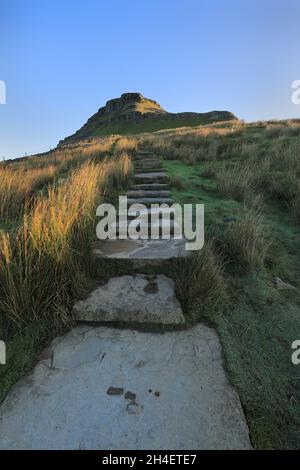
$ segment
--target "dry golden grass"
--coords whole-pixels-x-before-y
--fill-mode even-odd
[[[7,167],[0,167],[0,216],[3,217],[10,215],[17,215],[23,207],[24,203],[31,198],[35,189],[44,185],[52,181],[57,172],[57,168],[51,164],[43,168],[36,168],[28,170],[26,167],[20,165],[18,169]]]
[[[35,321],[47,315],[53,315],[53,321],[65,322],[69,320],[68,309],[71,301],[84,287],[83,273],[88,273],[92,267],[91,247],[95,234],[95,210],[106,194],[122,186],[131,173],[131,163],[128,156],[123,155],[118,158],[107,159],[101,163],[87,162],[73,172],[63,184],[49,187],[47,195],[37,197],[29,213],[25,213],[23,221],[15,235],[0,231],[0,311],[16,324],[21,325]]]
[[[206,126],[201,126],[194,128],[183,128],[165,131],[161,131],[145,136],[139,138],[139,141],[143,146],[163,155],[167,159],[181,160],[191,165],[199,161],[214,160],[223,150],[222,148],[223,138],[227,136],[238,136],[244,131],[244,123],[237,121],[231,121],[229,122]]]
[[[91,161],[96,162],[103,160],[110,151],[114,142],[114,138],[108,138],[99,142],[93,141],[70,147],[59,149],[51,153],[44,156],[33,156],[18,162],[0,166],[0,216],[12,217],[18,215],[22,212],[25,202],[30,202],[37,189],[41,189],[55,180],[60,180],[67,179],[70,172],[79,167],[85,162]]]
[[[117,140],[115,147],[115,154],[118,155],[125,153],[131,155],[131,156],[136,152],[137,148],[137,140],[134,138],[122,137]]]
[[[295,137],[300,136],[300,124],[299,120],[287,120],[289,121],[285,121],[275,122],[277,121],[270,122],[266,125],[265,132],[265,136],[268,138],[291,137]]]

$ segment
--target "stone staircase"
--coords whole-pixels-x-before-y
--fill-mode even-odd
[[[112,277],[83,300],[74,304],[74,313],[79,325],[67,334],[55,339],[40,359],[32,373],[25,377],[13,388],[0,407],[0,449],[93,449],[97,450],[174,449],[186,451],[196,449],[251,449],[248,430],[238,395],[229,382],[224,369],[221,344],[216,331],[201,323],[187,329],[181,306],[176,296],[174,281],[161,273],[165,264],[177,256],[187,256],[180,240],[159,240],[150,241],[118,240],[97,243],[94,254],[103,261],[114,259],[117,264],[127,259],[127,275]],[[129,200],[148,204],[153,201],[172,201],[167,175],[162,171],[159,159],[149,152],[137,155],[134,183],[127,193]],[[155,274],[148,275],[150,263],[155,263]],[[134,275],[137,262],[141,263],[139,267],[140,273]],[[136,329],[142,325],[143,332]],[[156,327],[149,331],[151,325]]]
[[[186,256],[184,247],[185,239],[162,239],[163,221],[159,217],[155,222],[151,221],[151,215],[159,210],[151,208],[151,204],[166,204],[171,205],[175,202],[172,198],[167,174],[163,170],[159,158],[150,152],[142,152],[137,155],[134,163],[135,171],[132,185],[126,194],[129,208],[132,204],[143,204],[146,208],[146,228],[150,237],[152,228],[155,224],[158,229],[158,239],[136,240],[106,240],[97,242],[94,252],[98,259],[112,259],[117,262],[121,260],[129,260],[131,264],[128,268],[146,268],[156,266],[156,274],[151,276],[144,274],[127,275],[111,278],[106,285],[101,286],[89,295],[87,299],[76,303],[74,309],[77,321],[116,322],[142,324],[181,325],[186,322],[179,302],[175,294],[175,282],[161,273],[162,264],[180,256]],[[170,237],[174,234],[175,221],[171,220],[169,224]],[[116,229],[118,234],[122,223],[117,221]],[[129,211],[128,219],[134,216]]]
[[[162,219],[157,222],[153,222],[152,226],[159,225],[159,231],[160,237],[156,240],[151,239],[145,240],[111,240],[99,241],[96,243],[94,251],[96,258],[104,259],[102,258],[129,260],[133,267],[150,266],[159,266],[177,257],[186,256],[185,244],[186,240],[182,237],[181,239],[162,239]],[[171,197],[168,174],[163,170],[160,159],[154,153],[145,151],[138,153],[134,162],[135,172],[132,185],[125,195],[127,196],[129,206],[133,204],[142,204],[147,207],[146,214],[148,217],[147,227],[149,235],[151,230],[151,216],[160,213],[158,209],[151,209],[151,204],[166,204],[171,205],[175,202]],[[171,220],[170,229],[170,234],[173,234],[175,225]],[[128,219],[132,218],[135,214],[131,214],[129,210]],[[121,227],[118,223],[117,230]]]

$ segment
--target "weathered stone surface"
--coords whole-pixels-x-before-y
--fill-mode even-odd
[[[132,185],[131,189],[134,190],[169,190],[170,188],[169,184],[165,183],[155,183],[147,182],[149,183],[144,183]]]
[[[143,198],[156,197],[162,198],[167,197],[171,194],[169,190],[131,190],[126,193],[127,198],[128,197],[135,198]]]
[[[150,239],[151,232],[156,234],[158,228],[161,235],[164,228],[164,233],[174,234],[174,228],[178,228],[179,231],[180,225],[173,220],[165,220],[160,219],[150,223],[144,222],[139,224],[141,232],[145,230]],[[119,235],[121,228],[123,233],[128,233],[128,228],[131,224],[123,223],[113,223],[111,227],[116,228],[116,234]]]
[[[136,160],[134,163],[136,168],[137,167],[146,167],[146,168],[150,166],[157,166],[161,165],[161,164],[160,160],[156,158],[157,159],[152,158],[150,159]]]
[[[147,150],[139,150],[136,156],[137,158],[139,157],[143,158],[148,156],[155,156],[155,153],[151,151]]]
[[[134,276],[124,276],[111,278],[106,285],[101,286],[91,293],[85,300],[76,302],[74,306],[75,318],[80,321],[99,321],[141,323],[170,324],[184,324],[185,321],[180,304],[175,295],[175,290],[174,281],[163,275],[153,276],[148,276],[139,274]]]
[[[172,198],[156,197],[146,197],[142,198],[128,198],[127,201],[128,205],[139,204],[143,204],[147,207],[151,206],[153,204],[166,204],[171,205],[175,202]]]
[[[152,172],[150,173],[162,172],[163,170],[164,169],[160,166],[151,166],[147,167],[135,167],[136,173],[145,173]]]
[[[160,163],[156,163],[148,164],[145,163],[141,164],[136,164],[135,167],[136,172],[141,172],[146,171],[144,172],[155,171],[163,171],[163,168],[161,164]],[[157,169],[158,170],[153,170],[153,169]]]
[[[295,286],[291,285],[291,284],[284,281],[281,278],[277,277],[275,279],[275,285],[278,290],[296,290]]]
[[[149,182],[149,181],[153,183],[161,183],[168,182],[168,176],[166,172],[151,172],[147,173],[143,172],[145,173],[136,173],[134,177],[136,182],[142,183]]]
[[[187,256],[189,252],[185,250],[186,239],[178,240],[171,239],[169,240],[164,240],[160,239],[158,240],[105,240],[96,242],[94,252],[96,256],[104,258],[119,259],[132,259],[130,260],[138,259],[163,261],[178,257]]]
[[[202,324],[188,330],[164,333],[146,333],[102,327],[94,328],[83,326],[75,329],[65,336],[56,339],[32,373],[15,386],[0,407],[0,449],[127,449],[175,449],[179,450],[206,449],[250,449],[250,444],[247,427],[238,395],[228,382],[223,368],[220,342],[214,330]],[[123,389],[132,393],[135,398],[131,400],[123,395],[108,395],[107,391],[110,387]]]

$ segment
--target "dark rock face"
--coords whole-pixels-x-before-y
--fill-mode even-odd
[[[190,112],[184,113],[167,113],[156,101],[146,98],[141,93],[125,93],[119,98],[108,100],[106,105],[100,108],[86,123],[82,128],[77,131],[74,135],[70,136],[59,142],[59,145],[67,145],[88,137],[92,136],[97,129],[104,128],[114,124],[125,122],[126,123],[137,123],[146,119],[181,120],[197,119],[210,122],[217,121],[231,120],[236,118],[233,114],[227,111],[214,111],[206,113],[194,113]]]

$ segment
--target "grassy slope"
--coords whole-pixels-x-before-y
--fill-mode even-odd
[[[203,118],[179,119],[160,119],[146,119],[138,123],[129,123],[123,122],[111,125],[107,127],[99,128],[92,132],[92,136],[103,136],[112,134],[127,135],[132,135],[147,132],[152,132],[160,130],[168,129],[172,129],[180,127],[192,127],[208,123],[207,121],[203,120]]]
[[[219,313],[211,312],[200,318],[215,324],[220,335],[230,378],[238,391],[247,417],[253,444],[256,448],[299,448],[300,444],[299,434],[300,418],[298,369],[291,362],[291,344],[296,338],[300,330],[299,295],[292,292],[283,292],[276,290],[273,283],[274,277],[278,275],[298,287],[300,286],[300,245],[299,230],[293,224],[282,208],[268,205],[265,211],[267,222],[272,232],[273,239],[277,241],[274,253],[277,262],[264,272],[241,275],[229,266],[226,270],[226,277],[232,300],[231,309]],[[205,203],[205,218],[206,230],[218,217],[229,216],[237,216],[242,208],[241,203],[221,197],[216,190],[215,180],[201,177],[202,163],[190,166],[178,161],[164,161],[164,165],[170,174],[181,178],[184,190],[173,189],[173,197],[180,202]],[[214,166],[219,167],[222,163],[216,161]]]
[[[265,271],[245,274],[228,265],[225,274],[232,301],[231,308],[218,313],[207,311],[204,317],[200,311],[200,319],[211,322],[217,327],[223,346],[226,366],[231,380],[239,392],[247,417],[253,443],[256,448],[300,448],[299,435],[300,414],[299,405],[297,367],[291,364],[291,344],[299,335],[300,328],[299,305],[298,293],[277,291],[274,287],[273,280],[276,275],[300,288],[300,244],[299,231],[283,207],[270,201],[265,207],[265,215],[274,240],[273,257],[277,259]],[[223,197],[217,192],[215,178],[202,177],[203,163],[188,165],[179,161],[165,161],[164,165],[171,175],[178,175],[183,183],[183,189],[179,190],[173,189],[173,195],[179,202],[205,202],[206,228],[220,217],[234,215],[238,216],[242,208],[242,204],[232,199]],[[0,369],[0,401],[12,384],[31,367],[41,346],[55,333],[46,323],[36,327],[29,327],[20,335],[16,335],[9,345],[8,358],[9,364],[14,364],[8,374],[6,367]],[[211,165],[219,169],[239,159],[236,154],[231,160],[214,160]],[[247,130],[247,134],[255,139],[259,128],[252,127]],[[10,221],[7,220],[1,228],[9,229]],[[259,145],[266,148],[266,141],[262,138]],[[178,126],[178,120],[173,124]]]
[[[49,342],[55,337],[68,329],[71,324],[63,325],[54,321],[53,311],[34,322],[17,327],[6,317],[5,312],[0,309],[0,339],[6,341],[6,365],[0,365],[0,404],[10,389],[19,379],[32,369],[40,353]],[[11,217],[8,216],[0,221],[0,231],[9,232],[15,231],[22,220],[22,210],[20,215],[13,214]],[[90,289],[94,287],[95,280],[89,278],[90,272],[82,272],[82,276],[76,278],[77,273],[73,272],[74,282],[79,283],[82,287],[81,295],[86,294]],[[61,185],[65,182],[69,182],[71,173],[85,163],[84,158],[81,163],[77,161],[70,162],[73,163],[67,171],[64,167],[59,173],[60,182],[55,181],[57,186]],[[110,187],[106,197],[109,200],[117,197],[119,193],[117,177],[112,185],[115,187]],[[48,183],[42,186],[38,186],[34,188],[34,193],[37,198],[43,195],[47,198]],[[68,311],[69,306],[64,305],[63,302],[56,308],[64,311]],[[27,167],[32,168],[36,166],[30,160],[26,161]],[[81,255],[80,250],[76,252],[77,258]],[[119,183],[126,188],[126,182]],[[92,247],[90,246],[86,251],[90,251]],[[3,294],[0,288],[0,296]],[[94,266],[91,272],[94,273]]]

